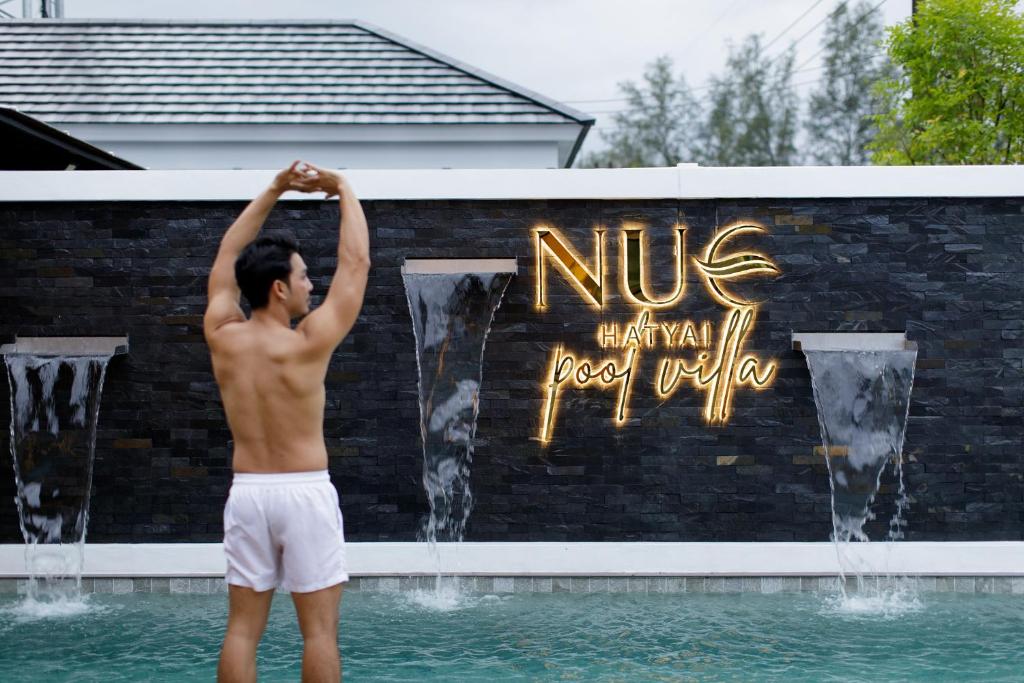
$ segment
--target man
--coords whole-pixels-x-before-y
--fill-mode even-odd
[[[336,492],[327,474],[327,453],[323,436],[325,396],[324,382],[331,354],[350,330],[361,308],[370,264],[367,226],[359,201],[343,177],[334,172],[296,161],[248,205],[224,236],[210,275],[204,331],[234,444],[233,463],[234,477],[224,516],[230,612],[218,670],[219,681],[256,681],[256,649],[265,627],[275,587],[291,592],[303,638],[302,681],[338,681],[341,673],[336,631],[343,582],[347,581],[342,521]],[[320,192],[339,198],[341,214],[337,269],[322,306],[309,314],[312,285],[296,243],[284,237],[255,238],[278,198],[287,191]],[[247,320],[238,303],[243,292],[253,311]],[[293,330],[291,320],[304,316]]]

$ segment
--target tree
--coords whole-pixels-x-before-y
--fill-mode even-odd
[[[1014,11],[1015,0],[921,0],[916,17],[890,29],[887,42],[888,55],[899,72],[877,85],[883,108],[876,117],[878,132],[871,146],[876,164],[1007,164],[1024,162],[1024,18]]]
[[[872,92],[873,85],[888,75],[886,60],[879,58],[877,52],[882,39],[882,28],[873,6],[863,0],[852,10],[843,2],[829,15],[823,40],[825,70],[821,85],[810,94],[805,126],[811,161],[824,165],[862,165],[868,163],[870,155],[866,147],[875,135],[874,116],[879,112],[879,100]]]
[[[667,57],[660,57],[647,66],[641,86],[629,81],[618,84],[627,101],[627,109],[613,115],[613,129],[609,132],[602,132],[602,139],[609,145],[606,149],[587,155],[579,164],[583,167],[615,167],[670,166],[690,160],[693,132],[699,119],[699,107],[683,77],[676,78],[673,74],[672,61]]]
[[[697,161],[707,165],[718,166],[744,166],[789,165],[796,162],[795,136],[798,117],[798,98],[792,85],[794,51],[790,49],[775,58],[768,58],[763,52],[760,36],[751,34],[738,49],[730,49],[724,76],[711,78],[709,114],[702,127]]]

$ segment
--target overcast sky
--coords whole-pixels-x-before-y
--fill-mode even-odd
[[[729,44],[741,42],[749,33],[762,33],[772,55],[798,40],[795,81],[806,94],[820,74],[820,44],[825,16],[843,0],[144,0],[65,0],[65,16],[72,18],[307,18],[358,19],[371,23],[596,116],[599,130],[610,123],[610,112],[622,107],[617,83],[641,78],[645,65],[660,55],[670,55],[691,86],[698,88],[723,67]],[[911,0],[871,0],[886,26],[905,20],[910,14]],[[600,146],[597,132],[593,130],[583,151]]]

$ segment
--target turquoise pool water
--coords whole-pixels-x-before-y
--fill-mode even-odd
[[[352,592],[343,598],[341,640],[345,678],[349,681],[735,681],[763,680],[792,681],[910,681],[1024,681],[1024,596],[926,593],[879,611],[872,604],[843,604],[821,594],[522,594],[463,597]],[[84,614],[40,618],[23,614],[16,596],[0,599],[0,681],[164,681],[213,680],[226,612],[225,595],[90,595]],[[298,681],[301,642],[288,596],[278,595],[258,656],[262,681]]]

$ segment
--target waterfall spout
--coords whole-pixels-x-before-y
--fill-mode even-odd
[[[403,277],[413,322],[419,378],[420,427],[424,454],[423,482],[431,512],[420,530],[421,539],[429,541],[461,541],[472,506],[470,475],[482,373],[482,358],[488,332],[505,290],[516,270],[515,259],[445,260],[407,259],[403,268]]]
[[[833,538],[836,543],[842,572],[846,553],[841,549],[851,541],[868,541],[864,526],[874,515],[871,509],[886,465],[892,464],[896,476],[898,489],[896,506],[890,523],[889,540],[903,538],[903,514],[908,502],[902,475],[902,451],[917,353],[916,345],[906,341],[903,334],[850,334],[794,334],[794,346],[805,353],[809,369],[832,493]],[[857,575],[865,573],[855,566]]]
[[[20,526],[26,545],[26,566],[29,573],[29,599],[38,598],[40,577],[62,597],[78,592],[83,564],[98,414],[107,364],[112,355],[127,352],[127,338],[22,338],[0,348],[6,366],[11,408],[10,439],[17,493],[16,497]]]

